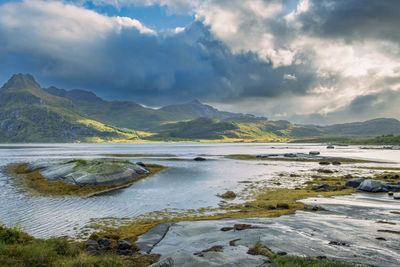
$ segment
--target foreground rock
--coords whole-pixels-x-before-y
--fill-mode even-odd
[[[288,255],[307,256],[317,258],[325,258],[376,266],[400,266],[400,247],[398,241],[397,227],[400,222],[400,215],[388,211],[399,211],[398,202],[384,195],[368,194],[357,194],[355,195],[331,198],[315,198],[306,200],[306,204],[316,204],[321,205],[328,210],[314,213],[302,212],[277,218],[226,219],[215,221],[180,222],[164,227],[151,244],[146,244],[146,248],[152,247],[151,253],[161,254],[161,261],[152,266],[263,266],[269,258],[259,255],[249,255],[248,251],[258,243],[270,249],[275,253],[287,252]],[[227,231],[220,230],[238,224],[252,226],[240,231],[233,230]],[[380,225],[381,230],[377,231],[376,221],[384,219],[397,223]],[[145,235],[139,236],[139,241],[152,240]],[[366,197],[371,205],[364,205]],[[149,237],[154,236],[151,232]]]

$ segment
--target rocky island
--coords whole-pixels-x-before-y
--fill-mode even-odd
[[[14,182],[33,195],[38,195],[56,197],[87,197],[126,187],[137,181],[154,174],[166,168],[156,164],[150,164],[146,165],[140,162],[134,163],[126,160],[106,159],[99,159],[89,160],[77,159],[68,161],[53,163],[44,162],[38,163],[22,163],[12,164],[7,167],[7,172],[15,177]]]

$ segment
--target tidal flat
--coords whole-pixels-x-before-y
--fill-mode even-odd
[[[328,150],[322,145],[278,144],[194,144],[64,145],[60,144],[53,149],[23,149],[13,150],[14,156],[10,158],[0,154],[3,166],[18,162],[28,162],[36,164],[46,161],[66,161],[78,158],[90,160],[113,154],[147,155],[131,159],[125,156],[124,160],[142,161],[146,164],[164,164],[168,169],[136,182],[128,187],[87,198],[75,197],[66,199],[43,196],[32,196],[13,183],[10,176],[3,173],[0,182],[4,189],[0,200],[6,209],[0,211],[0,219],[7,224],[18,222],[24,231],[36,237],[45,238],[64,235],[79,241],[106,239],[116,242],[127,240],[136,246],[139,252],[160,255],[160,261],[173,261],[176,265],[185,260],[207,265],[216,262],[227,265],[223,259],[236,254],[236,261],[255,265],[268,259],[278,261],[279,253],[284,252],[293,257],[311,257],[309,261],[323,259],[349,263],[366,263],[372,254],[389,266],[399,264],[399,248],[393,240],[399,224],[397,200],[384,193],[367,194],[358,192],[355,188],[346,186],[346,182],[352,178],[363,177],[397,184],[399,163],[394,160],[399,157],[381,151],[365,150],[352,146]],[[230,154],[253,155],[299,153],[305,154],[319,149],[322,156],[353,160],[345,164],[337,165],[320,165],[318,160],[314,161],[246,160],[230,158]],[[177,159],[193,159],[200,156],[206,161],[182,160],[165,161],[153,155],[171,155]],[[272,254],[254,255],[248,253],[257,243],[258,248],[268,248]],[[219,197],[230,191],[234,193],[235,197],[223,198]],[[360,237],[360,231],[365,231],[364,236],[370,244]],[[234,225],[251,225],[240,230]],[[377,221],[387,221],[395,224],[375,223]],[[32,204],[29,208],[24,205],[27,200]],[[358,257],[352,257],[350,251],[355,251]],[[302,244],[314,244],[304,249]],[[218,245],[218,250],[207,250]],[[266,234],[266,229],[276,235]],[[322,168],[330,172],[319,172]],[[231,230],[221,231],[222,227]],[[298,224],[296,229],[292,221]],[[383,245],[385,250],[377,248]]]

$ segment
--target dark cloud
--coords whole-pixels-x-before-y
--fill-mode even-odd
[[[400,31],[397,29],[400,24],[400,18],[399,14],[400,8],[400,1],[396,0],[385,0],[381,1],[373,0],[311,0],[310,9],[298,18],[303,24],[303,29],[319,37],[340,38],[350,42],[369,39],[376,40],[388,40],[396,42],[400,41]]]
[[[0,56],[6,58],[0,64],[8,70],[8,76],[13,72],[28,72],[34,74],[45,86],[52,85],[67,88],[84,88],[95,92],[102,96],[109,98],[130,99],[151,105],[160,105],[197,98],[206,101],[236,101],[248,97],[273,97],[292,90],[296,94],[304,94],[314,80],[313,73],[304,66],[291,66],[275,68],[268,62],[260,60],[254,53],[234,54],[226,46],[211,35],[208,27],[199,22],[195,22],[184,31],[178,34],[157,35],[141,34],[136,28],[124,28],[119,32],[111,33],[106,39],[98,43],[82,56],[71,53],[70,57],[75,59],[60,57],[45,51],[33,53],[27,48],[15,51],[4,51]],[[282,79],[286,73],[296,77],[296,87],[292,81]]]

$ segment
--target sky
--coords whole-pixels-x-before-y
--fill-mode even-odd
[[[67,89],[84,89],[92,91],[104,98],[128,100],[154,107],[197,99],[223,110],[262,115],[274,120],[283,119],[298,123],[325,124],[358,121],[381,117],[400,118],[400,24],[400,1],[394,0],[216,0],[0,0],[0,83],[5,83],[13,73],[31,73],[43,87],[54,86]]]

